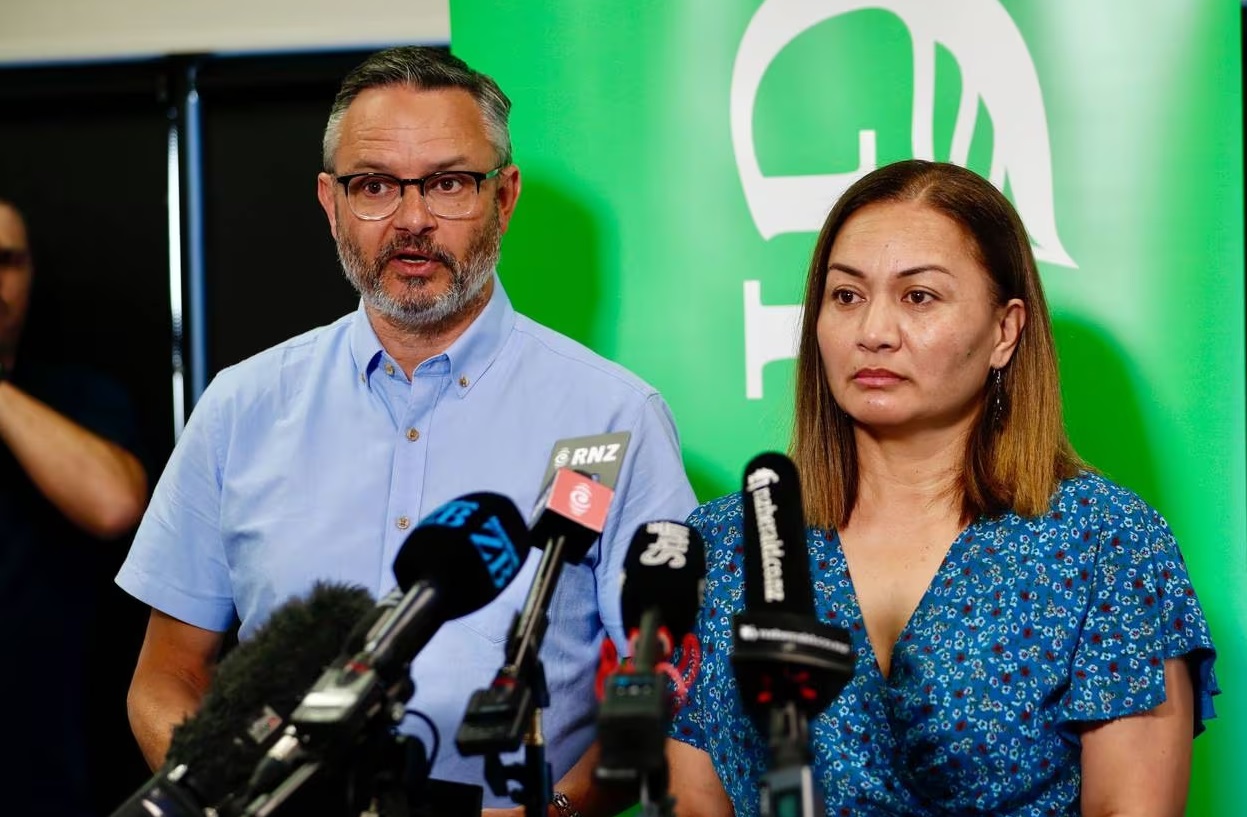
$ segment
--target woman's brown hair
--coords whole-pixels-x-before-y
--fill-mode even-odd
[[[968,438],[963,469],[957,484],[965,520],[1013,511],[1025,517],[1044,513],[1059,481],[1086,468],[1069,443],[1063,423],[1056,352],[1046,301],[1027,233],[1013,207],[1000,191],[979,175],[956,165],[909,159],[879,168],[854,183],[833,207],[819,235],[809,269],[798,353],[794,428],[790,453],[800,472],[808,523],[828,528],[845,526],[856,502],[859,476],[852,419],[834,402],[826,377],[815,330],[824,296],[830,250],[842,226],[856,211],[875,203],[919,201],[953,220],[964,230],[990,280],[997,305],[1018,297],[1025,305],[1026,321],[1010,363],[1000,371],[998,388],[993,374],[984,385],[984,407]]]

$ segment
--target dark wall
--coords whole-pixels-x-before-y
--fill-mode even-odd
[[[202,183],[203,289],[204,381],[225,367],[279,341],[353,310],[358,300],[340,272],[325,218],[316,200],[321,134],[338,82],[364,55],[364,51],[254,58],[183,57],[122,64],[0,69],[0,197],[14,200],[28,216],[36,267],[35,293],[21,354],[91,366],[111,375],[128,390],[140,421],[151,483],[155,483],[174,445],[174,359],[185,365],[184,403],[189,409],[194,361],[188,345],[193,322],[186,216],[194,173]],[[150,776],[127,725],[125,697],[149,611],[112,584],[129,543],[110,546],[97,580],[104,600],[92,623],[87,729],[96,811],[107,815]],[[182,323],[175,326],[171,304],[168,187],[168,132],[179,128],[184,161],[178,169],[182,198]],[[198,95],[202,166],[187,164],[187,90],[194,86]]]
[[[124,384],[135,406],[150,470],[157,471],[167,457],[173,441],[172,354],[166,194],[166,111],[162,65],[152,64],[0,73],[0,196],[15,201],[27,217],[35,266],[32,306],[18,356],[93,367]],[[129,732],[125,712],[125,694],[148,611],[113,586],[110,580],[124,557],[128,541],[103,544],[98,576],[100,607],[88,626],[92,645],[88,658],[86,734],[100,811],[107,813],[146,776],[146,768]],[[11,706],[56,706],[57,702],[21,701]],[[5,626],[37,626],[37,622],[8,622]],[[15,744],[3,752],[22,751]]]
[[[366,55],[355,52],[314,56],[209,60],[200,67],[197,84],[203,116],[204,211],[207,300],[208,367],[211,374],[281,340],[336,319],[356,306],[358,298],[340,271],[328,224],[316,198],[316,177],[321,168],[321,136],[332,100],[342,76]]]

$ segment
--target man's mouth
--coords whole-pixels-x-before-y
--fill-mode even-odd
[[[390,255],[390,260],[395,260],[407,264],[418,265],[425,264],[438,260],[426,254],[413,251],[399,251]]]

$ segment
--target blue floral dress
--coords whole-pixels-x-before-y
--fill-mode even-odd
[[[1213,715],[1211,697],[1218,692],[1212,669],[1215,651],[1178,547],[1164,519],[1136,495],[1100,477],[1087,474],[1062,482],[1046,515],[1028,519],[1011,514],[974,522],[958,536],[895,646],[888,678],[879,672],[836,533],[815,529],[807,531],[811,574],[819,619],[848,629],[856,652],[855,677],[810,728],[815,776],[824,796],[827,816],[1078,815],[1080,779],[1078,724],[1115,718],[1152,709],[1164,701],[1163,661],[1185,655],[1195,687],[1195,732]],[[704,661],[687,703],[672,721],[672,737],[708,752],[739,817],[758,814],[758,781],[769,765],[766,741],[744,712],[731,667],[732,617],[743,607],[743,517],[738,493],[700,506],[688,520],[706,541],[708,571],[705,600],[697,627]]]

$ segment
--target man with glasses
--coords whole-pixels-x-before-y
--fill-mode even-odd
[[[0,652],[9,657],[9,669],[0,676],[0,700],[7,701],[4,732],[16,740],[0,767],[5,813],[76,817],[90,812],[85,735],[88,631],[94,616],[105,547],[134,528],[142,512],[147,489],[145,472],[136,456],[137,430],[127,397],[112,380],[78,366],[38,359],[30,349],[17,356],[30,300],[34,272],[24,219],[14,205],[0,200],[0,619],[6,623],[0,636]]]
[[[207,686],[223,637],[237,611],[244,640],[276,605],[326,577],[360,583],[380,595],[392,586],[391,565],[411,528],[443,502],[473,491],[497,491],[525,510],[534,507],[554,444],[562,439],[626,430],[631,435],[605,532],[583,565],[565,566],[553,598],[543,654],[551,702],[543,726],[554,779],[563,775],[593,741],[594,675],[604,633],[624,644],[619,609],[619,571],[631,537],[642,522],[684,517],[694,505],[670,411],[655,390],[619,366],[515,312],[496,272],[500,245],[520,195],[522,175],[511,159],[507,98],[493,81],[440,50],[400,47],[376,54],[346,77],[328,117],[318,191],[345,274],[362,296],[358,311],[223,371],[202,396],[172,457],[117,582],[154,608],[129,697],[130,722],[151,766],[163,761],[172,726],[195,709]],[[534,552],[525,571],[489,607],[445,625],[412,664],[416,691],[408,706],[429,716],[437,734],[414,716],[403,724],[429,747],[438,746],[432,777],[482,785],[482,759],[460,757],[453,742],[472,690],[487,686],[503,663],[503,647],[513,615],[522,606],[539,556]],[[487,805],[512,805],[486,789]]]

